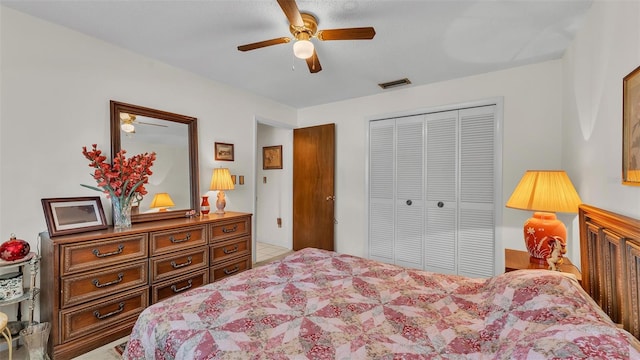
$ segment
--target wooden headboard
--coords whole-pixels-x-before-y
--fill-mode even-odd
[[[582,286],[609,316],[615,322],[621,325],[640,340],[640,221],[635,219],[583,204],[579,208]]]

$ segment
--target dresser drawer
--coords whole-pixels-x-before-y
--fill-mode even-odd
[[[61,245],[61,258],[62,276],[82,271],[89,271],[109,265],[133,261],[148,258],[147,233],[120,237],[104,240],[99,240],[81,243],[65,245]]]
[[[142,311],[142,310],[148,306],[148,287],[143,287],[138,289],[116,295],[95,301],[91,303],[60,311],[62,342],[85,336],[89,334],[109,329],[111,327],[131,319],[134,321]]]
[[[171,254],[151,259],[151,264],[152,282],[155,283],[157,281],[177,276],[181,274],[208,267],[209,264],[208,247],[202,247],[198,248]]]
[[[210,255],[211,263],[213,266],[231,259],[242,256],[251,256],[251,236],[241,238],[217,243],[210,246]]]
[[[213,266],[210,269],[210,282],[218,281],[222,279],[239,273],[246,270],[251,269],[251,256],[246,257],[230,261],[219,265]]]
[[[204,285],[209,283],[209,270],[208,268],[194,272],[182,277],[172,279],[156,285],[152,286],[152,303],[155,303],[170,297]]]
[[[153,232],[150,235],[150,251],[152,256],[157,255],[164,254],[175,251],[196,246],[205,245],[208,243],[206,236],[206,225],[199,225],[201,226],[185,227],[165,231]]]
[[[64,308],[98,298],[98,297],[117,293],[118,292],[131,289],[148,284],[148,264],[147,260],[141,260],[122,266],[110,267],[101,271],[89,272],[61,278],[63,292],[61,308]]]
[[[251,235],[251,231],[250,216],[238,218],[221,221],[210,225],[210,242],[212,243],[238,237]]]

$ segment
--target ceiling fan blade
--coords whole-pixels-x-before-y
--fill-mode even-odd
[[[137,121],[134,123],[145,125],[149,125],[161,127],[168,127],[167,125],[161,124],[150,123],[141,121]]]
[[[322,70],[316,51],[314,49],[314,52],[312,56],[306,59],[307,64],[310,72],[312,73],[316,73]]]
[[[320,40],[324,41],[331,40],[367,40],[372,39],[375,35],[375,31],[373,27],[362,27],[358,28],[353,28],[331,29],[323,30],[319,30],[316,37]]]
[[[249,44],[243,45],[237,47],[239,51],[247,51],[265,47],[290,42],[291,39],[287,37],[280,37],[282,38],[277,38],[263,41]]]
[[[305,26],[295,0],[276,0],[282,9],[286,16],[289,21],[290,25],[293,25],[297,27]]]

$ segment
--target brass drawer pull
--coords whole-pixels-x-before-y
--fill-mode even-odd
[[[122,244],[120,244],[117,250],[112,252],[101,254],[99,249],[93,249],[92,252],[95,256],[99,258],[115,255],[121,254],[125,246]]]
[[[174,293],[178,293],[189,289],[191,288],[193,284],[191,279],[188,280],[188,285],[187,285],[184,287],[178,289],[176,286],[177,285],[172,285],[171,288],[172,289]]]
[[[229,254],[230,254],[234,253],[238,251],[238,245],[235,245],[233,249],[229,250],[228,251],[226,247],[223,248],[223,252],[228,255]]]
[[[239,271],[239,267],[237,264],[233,269],[229,270],[225,269],[227,268],[223,269],[223,270],[226,275],[230,275]]]
[[[118,279],[102,284],[99,283],[101,282],[97,279],[95,279],[91,282],[93,283],[95,287],[100,288],[120,283],[123,279],[124,275],[122,272],[117,274],[118,278]]]
[[[186,262],[181,264],[176,264],[176,262],[175,261],[171,261],[171,266],[175,269],[176,269],[191,265],[192,263],[192,258],[193,257],[189,256]]]
[[[229,229],[225,227],[222,228],[222,232],[226,234],[228,233],[232,233],[236,231],[237,231],[238,226],[237,224],[233,226],[233,227]]]
[[[185,238],[181,239],[177,239],[173,236],[170,236],[169,241],[170,239],[171,243],[180,243],[184,242],[189,241],[191,237],[191,233],[190,232],[186,234]]]
[[[102,316],[98,310],[97,310],[93,313],[95,317],[101,320],[112,316],[122,312],[124,309],[125,304],[124,302],[120,302],[119,304],[119,308],[118,309],[103,315]]]

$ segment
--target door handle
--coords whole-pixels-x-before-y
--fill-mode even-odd
[[[331,201],[329,200],[335,201],[336,199],[336,197],[334,196],[330,196],[332,195],[326,197],[326,201]]]

